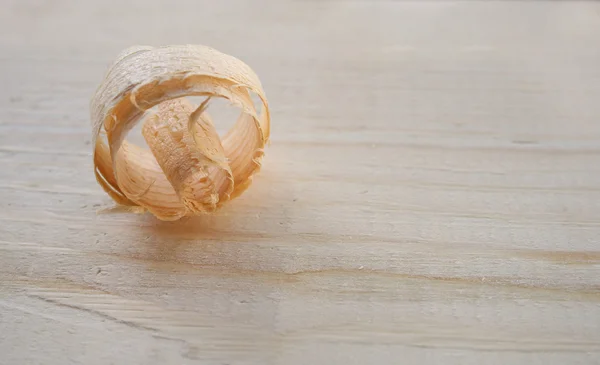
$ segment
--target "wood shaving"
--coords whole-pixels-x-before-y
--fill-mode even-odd
[[[122,52],[109,69],[91,101],[92,138],[94,149],[93,157],[96,178],[99,184],[118,205],[131,208],[125,211],[137,212],[148,211],[161,220],[176,220],[183,217],[212,212],[245,191],[260,168],[265,146],[269,139],[270,121],[268,103],[259,79],[249,66],[237,59],[208,47],[199,45],[177,45],[157,48],[142,46],[132,47]],[[221,140],[207,111],[211,98],[226,98],[242,110],[234,126]],[[127,134],[138,121],[143,121],[142,133],[148,145],[149,150],[125,140]],[[206,100],[196,107],[188,100],[188,96],[205,96]],[[256,94],[262,103],[259,114],[251,98],[251,93]],[[150,109],[156,106],[158,110],[155,114]],[[106,135],[106,142],[100,136],[101,132]]]

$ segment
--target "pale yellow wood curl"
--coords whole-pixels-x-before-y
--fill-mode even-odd
[[[269,139],[270,119],[267,100],[257,75],[242,61],[205,46],[195,45],[179,45],[156,48],[141,46],[132,47],[122,52],[111,66],[91,102],[95,173],[98,182],[117,204],[132,207],[132,210],[147,210],[162,220],[173,220],[216,210],[224,203],[238,196],[250,185],[253,176],[260,168],[265,146]],[[221,140],[206,109],[210,98],[223,97],[242,110],[235,125]],[[150,151],[125,140],[126,133],[140,120],[144,122],[142,132]],[[207,100],[195,108],[186,96],[205,96]],[[250,94],[257,94],[262,104],[258,113]],[[106,143],[99,135],[103,129],[106,133]],[[148,110],[158,105],[158,111],[154,113]]]

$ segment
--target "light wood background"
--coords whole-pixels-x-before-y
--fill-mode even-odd
[[[0,364],[599,364],[600,354],[600,2],[374,1],[132,1],[2,0],[0,16]],[[112,204],[93,178],[88,103],[109,64],[123,48],[136,44],[203,43],[243,59],[259,74],[272,107],[273,133],[262,171],[249,191],[214,216],[164,224],[148,216],[96,213]]]

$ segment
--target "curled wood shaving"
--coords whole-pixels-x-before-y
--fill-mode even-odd
[[[97,181],[115,202],[133,212],[148,211],[161,220],[174,220],[216,210],[224,203],[238,196],[250,185],[253,176],[260,168],[265,146],[269,138],[270,122],[268,103],[258,77],[246,64],[235,58],[208,47],[197,45],[180,45],[156,48],[141,46],[132,47],[122,52],[111,66],[91,102],[95,173]],[[211,98],[225,98],[242,110],[235,126],[220,140],[207,110]],[[125,140],[126,133],[139,121],[143,121],[142,133],[149,147],[145,149]],[[200,106],[194,107],[187,96],[205,96],[205,100]],[[257,94],[262,103],[260,115],[251,99],[251,93]],[[98,136],[105,131],[107,142]],[[156,114],[149,110],[158,105]]]

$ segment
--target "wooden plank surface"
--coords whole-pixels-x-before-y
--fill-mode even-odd
[[[592,2],[374,1],[44,1],[2,0],[0,15],[0,364],[8,364],[536,364],[599,364],[600,352],[600,4]],[[88,104],[108,65],[122,49],[135,44],[162,44],[203,43],[243,59],[259,74],[273,110],[272,140],[261,172],[250,190],[215,216],[164,224],[148,216],[96,213],[112,204],[93,179]]]

